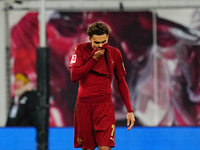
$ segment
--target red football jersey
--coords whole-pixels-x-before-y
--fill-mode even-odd
[[[85,77],[81,78],[79,81],[78,99],[92,99],[97,100],[101,99],[106,96],[111,96],[111,84],[113,76],[113,72],[116,77],[118,76],[122,76],[126,74],[125,68],[124,67],[122,58],[121,53],[118,49],[114,48],[115,47],[108,46],[107,53],[99,60],[98,60]],[[90,57],[93,50],[91,43],[84,43],[82,44],[78,44],[75,48],[71,61],[70,66],[71,67],[75,66],[76,67],[80,67],[84,65],[90,61],[95,61]]]

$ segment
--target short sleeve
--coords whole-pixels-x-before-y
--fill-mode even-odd
[[[114,71],[115,76],[124,76],[126,74],[126,70],[124,65],[122,56],[120,51],[118,49],[118,53],[115,54],[117,54],[116,57],[116,61],[115,64],[116,62],[115,66]]]
[[[83,61],[81,51],[79,45],[77,45],[74,50],[73,54],[71,58],[70,65],[69,67],[75,66],[79,67],[83,65]]]

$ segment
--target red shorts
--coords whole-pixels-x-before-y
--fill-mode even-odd
[[[74,126],[75,130],[74,143],[74,147],[79,148],[77,147],[81,147],[84,149],[93,149],[98,146],[107,146],[114,147],[115,145],[115,117],[113,105],[112,101],[97,103],[89,103],[77,101],[75,108],[74,121],[75,122]]]

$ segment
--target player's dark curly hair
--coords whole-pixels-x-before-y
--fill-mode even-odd
[[[92,24],[91,24],[88,29],[87,32],[88,36],[91,37],[94,35],[103,35],[104,34],[109,35],[110,31],[110,30],[109,26],[105,24],[102,22],[96,22]]]

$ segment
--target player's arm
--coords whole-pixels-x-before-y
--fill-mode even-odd
[[[125,80],[124,76],[117,76],[116,78],[119,91],[121,95],[126,107],[128,112],[127,117],[127,125],[128,127],[129,125],[128,130],[132,129],[132,126],[133,128],[135,122],[135,118],[133,112],[133,111],[130,100],[129,92],[127,84]]]
[[[74,82],[78,82],[80,79],[85,77],[92,68],[104,54],[105,52],[105,50],[97,50],[93,55],[89,61],[87,63],[80,67],[74,66],[71,67],[71,80]]]
[[[73,82],[77,82],[82,78],[84,78],[96,63],[98,60],[96,60],[93,58],[91,58],[86,64],[80,67],[74,66],[71,67],[71,73],[70,71],[71,75],[71,79]]]

